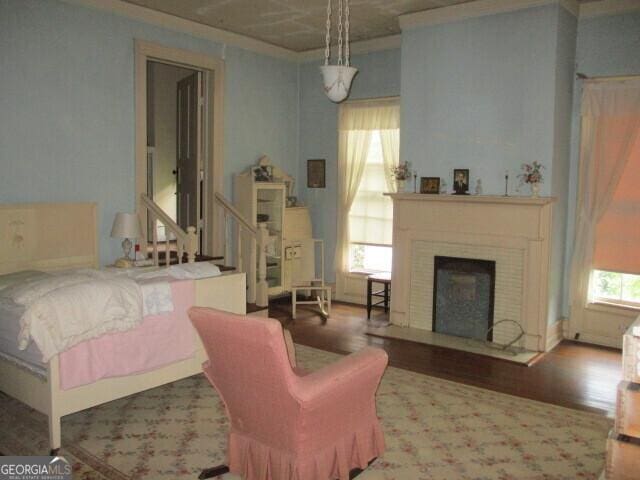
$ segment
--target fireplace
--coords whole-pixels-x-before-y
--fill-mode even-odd
[[[495,278],[496,262],[488,260],[442,256],[434,256],[434,265],[432,331],[468,338],[493,341],[493,331],[489,331],[493,324],[495,289]]]
[[[562,245],[552,242],[552,214],[553,198],[505,197],[476,195],[423,195],[407,194],[390,194],[394,202],[393,217],[393,257],[392,290],[390,321],[394,326],[427,331],[433,330],[434,292],[434,260],[436,256],[495,261],[495,285],[493,315],[495,321],[492,342],[506,344],[518,335],[521,327],[526,332],[519,345],[530,351],[545,351],[555,346],[562,337],[562,323],[558,318],[558,285],[562,285],[561,260]],[[513,320],[515,324],[508,322],[498,323],[503,319]]]

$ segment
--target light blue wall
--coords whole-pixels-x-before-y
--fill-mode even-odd
[[[114,212],[134,210],[134,37],[173,47],[187,49],[215,56],[222,56],[222,45],[100,11],[51,0],[0,0],[0,73],[2,81],[0,100],[0,202],[71,201],[96,201],[99,205],[100,256],[103,263],[111,262],[119,253],[119,241],[108,238]],[[297,65],[229,47],[226,51],[225,132],[225,192],[230,195],[230,175],[251,164],[263,151],[292,173],[297,174]]]
[[[453,168],[470,168],[471,192],[478,177],[482,180],[485,194],[504,194],[504,173],[507,168],[510,174],[510,194],[516,193],[516,177],[522,163],[536,160],[546,165],[549,178],[553,146],[553,119],[555,80],[555,49],[558,7],[552,5],[543,7],[403,31],[402,46],[402,119],[401,150],[403,159],[410,161],[420,176],[438,176],[446,180],[450,190]],[[551,183],[547,181],[542,186],[542,194],[549,195]],[[529,194],[528,188],[524,187],[522,194]]]
[[[401,159],[410,161],[420,174],[441,176],[451,185],[452,168],[470,167],[472,179],[482,178],[485,193],[503,193],[503,171],[510,169],[512,194],[517,194],[515,176],[521,163],[539,159],[548,166],[543,192],[559,197],[555,215],[556,243],[566,235],[564,258],[554,249],[552,269],[563,263],[568,268],[573,244],[579,137],[580,81],[571,92],[576,20],[556,5],[409,30],[403,33],[402,48],[353,57],[353,63],[361,70],[354,82],[351,99],[402,95]],[[134,38],[222,57],[221,44],[98,11],[52,0],[0,0],[0,73],[2,81],[0,100],[0,202],[69,201],[95,201],[99,203],[101,259],[106,264],[119,254],[119,241],[108,238],[114,212],[134,209]],[[231,197],[231,177],[265,153],[297,178],[298,197],[310,206],[315,236],[325,239],[327,278],[333,280],[337,200],[337,107],[323,95],[317,61],[297,65],[235,48],[225,49],[225,191]],[[640,74],[640,12],[579,20],[577,31],[576,70],[590,76]],[[306,159],[327,159],[327,189],[306,189]],[[565,267],[563,288],[554,276],[552,306],[564,297],[563,313],[567,315],[568,271]],[[571,136],[566,130],[570,108],[572,121]]]
[[[591,77],[625,75],[640,75],[640,10],[624,14],[580,19],[578,26],[576,54],[576,71]],[[574,241],[578,178],[581,100],[582,90],[582,80],[576,80],[573,97],[570,174],[568,185],[568,195],[567,236],[565,260],[565,294],[564,313],[568,316],[569,302],[568,294],[569,288],[569,269]]]
[[[327,281],[335,280],[334,260],[337,232],[337,197],[338,107],[327,99],[323,91],[319,67],[321,60],[300,65],[300,162],[298,180],[300,198],[309,206],[315,237],[325,239],[325,266]],[[400,95],[400,51],[396,49],[352,57],[351,63],[360,69],[353,83],[350,99],[358,99]],[[327,167],[325,189],[306,189],[306,160],[315,158],[325,158]]]
[[[232,191],[232,173],[236,173],[255,163],[262,154],[268,154],[273,162],[298,179],[297,143],[298,138],[298,64],[282,61],[237,48],[227,48],[225,64],[226,69],[225,76],[226,87],[225,100],[225,174],[227,195]]]
[[[540,7],[403,31],[402,50],[402,120],[401,149],[403,158],[410,161],[420,176],[439,176],[445,180],[451,190],[453,168],[470,168],[470,191],[474,191],[477,178],[482,180],[484,194],[504,194],[504,171],[510,171],[509,194],[514,195],[530,195],[528,186],[520,187],[517,178],[523,163],[541,162],[545,167],[541,194],[556,196],[552,249],[548,321],[553,322],[559,317],[563,298],[564,253],[569,163],[569,142],[572,82],[576,35],[576,18],[557,5]]]

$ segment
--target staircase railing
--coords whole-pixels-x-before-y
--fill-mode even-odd
[[[235,240],[235,257],[233,262],[231,261],[230,246],[228,242],[225,243],[225,264],[234,266],[238,272],[244,272],[243,242],[250,242],[251,247],[255,250],[257,257],[257,281],[255,272],[250,262],[247,266],[247,301],[261,307],[268,306],[267,258],[266,251],[269,235],[265,223],[258,223],[257,228],[249,220],[220,193],[215,193],[215,200],[223,209],[225,235],[231,225],[233,229],[233,236]],[[230,224],[233,219],[234,225]]]
[[[147,215],[150,222],[153,227],[152,230],[153,261],[156,266],[160,266],[158,244],[158,236],[156,223],[159,222],[165,227],[165,267],[170,265],[170,233],[175,237],[176,243],[178,264],[181,264],[184,255],[186,252],[188,264],[195,262],[198,245],[198,239],[195,227],[189,226],[186,232],[172,219],[168,216],[164,210],[149,197],[145,194],[141,194],[141,201],[142,205],[147,211]]]

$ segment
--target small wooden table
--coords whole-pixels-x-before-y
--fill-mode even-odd
[[[371,310],[373,306],[384,305],[384,313],[388,313],[390,300],[391,286],[391,272],[381,272],[383,273],[372,274],[368,276],[367,281],[367,319],[370,319]],[[373,283],[378,283],[383,284],[383,289],[373,292]],[[373,297],[379,297],[383,299],[373,303],[372,301]]]

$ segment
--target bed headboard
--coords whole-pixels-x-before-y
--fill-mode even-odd
[[[37,270],[55,270],[69,268],[96,268],[98,264],[98,251],[96,203],[32,203],[30,204],[0,204],[0,274],[32,269]]]

